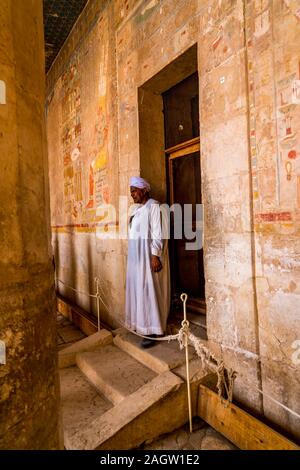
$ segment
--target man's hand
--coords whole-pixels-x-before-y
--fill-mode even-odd
[[[161,271],[162,267],[161,261],[160,260],[158,256],[152,255],[151,256],[151,268],[153,272],[157,272]]]

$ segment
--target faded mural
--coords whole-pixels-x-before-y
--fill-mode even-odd
[[[92,30],[81,47],[74,54],[66,66],[53,91],[51,97],[55,97],[55,106],[60,107],[62,119],[61,123],[62,133],[57,144],[59,156],[63,163],[63,214],[60,218],[59,223],[52,225],[54,229],[61,230],[67,227],[83,231],[94,231],[96,223],[100,223],[102,218],[97,216],[97,207],[109,202],[109,187],[107,175],[109,126],[109,108],[107,104],[110,98],[107,85],[108,75],[108,49],[107,26],[101,18],[101,27]],[[54,103],[51,99],[48,103],[48,113],[52,111]],[[53,177],[61,182],[60,175],[53,170]],[[54,209],[52,220],[58,220]]]
[[[246,31],[248,63],[250,117],[250,141],[253,189],[256,227],[258,231],[263,230],[262,223],[281,223],[281,228],[292,228],[292,222],[297,223],[300,198],[299,188],[300,174],[300,150],[299,146],[300,114],[300,61],[297,35],[300,23],[298,2],[286,0],[256,0],[248,3],[246,22]],[[259,127],[258,134],[255,127]],[[294,226],[294,230],[300,230]]]

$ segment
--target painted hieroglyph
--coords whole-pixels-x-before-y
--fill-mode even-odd
[[[291,207],[291,209],[300,208],[299,202],[300,198],[298,180],[300,176],[300,153],[299,142],[300,120],[300,78],[299,69],[294,73],[279,81],[277,85],[277,104],[278,140],[280,159],[280,186],[281,192],[280,197],[282,206],[291,206],[291,201],[294,201],[296,207]]]
[[[107,178],[109,119],[107,78],[108,56],[108,41],[103,39],[103,35],[107,34],[105,27],[93,30],[82,46],[72,57],[61,78],[61,89],[60,102],[62,113],[62,124],[61,157],[63,161],[63,188],[65,223],[71,225],[94,224],[96,220],[97,207],[109,202],[109,190]],[[94,54],[95,48],[99,48],[99,54]],[[57,175],[57,176],[61,183],[61,175]]]
[[[64,168],[64,173],[63,177],[64,185],[64,210],[66,214],[69,214],[76,219],[82,207],[83,201],[82,175],[82,161],[80,157],[81,151],[81,126],[80,111],[81,107],[80,98],[80,81],[78,61],[78,57],[76,57],[62,76],[62,97],[61,101],[62,111],[62,122],[63,128],[62,145]]]

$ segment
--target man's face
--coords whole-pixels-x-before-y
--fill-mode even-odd
[[[130,188],[131,197],[133,198],[134,203],[138,203],[136,204],[142,203],[145,193],[145,189],[142,189],[132,186]]]

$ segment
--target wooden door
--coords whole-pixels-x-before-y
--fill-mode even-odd
[[[200,141],[199,116],[199,87],[198,72],[194,73],[163,93],[165,138],[167,165],[169,204],[177,203],[181,205],[192,204],[195,210],[196,205],[201,203]],[[186,243],[191,241],[184,239],[178,240],[170,238],[170,256],[173,305],[183,307],[179,297],[182,292],[186,292],[189,296],[188,307],[196,313],[205,313],[204,275],[203,264],[203,250],[186,250]],[[196,215],[194,209],[192,224],[194,231],[196,226]]]
[[[196,204],[201,204],[201,182],[200,159],[200,148],[199,137],[166,150],[168,161],[169,197],[171,205],[175,203],[180,204],[183,213],[185,204],[190,204],[192,207],[192,215],[191,228],[195,233],[195,229],[202,230],[202,220],[196,221]],[[182,292],[186,292],[189,297],[189,307],[194,310],[200,313],[205,313],[205,288],[203,258],[203,248],[193,250],[187,249],[186,244],[191,242],[192,240],[186,238],[185,233],[184,220],[182,217],[182,229],[183,235],[182,239],[178,239],[174,238],[174,218],[172,215],[171,222],[171,228],[170,253],[172,284],[172,292],[174,304],[177,302]]]

